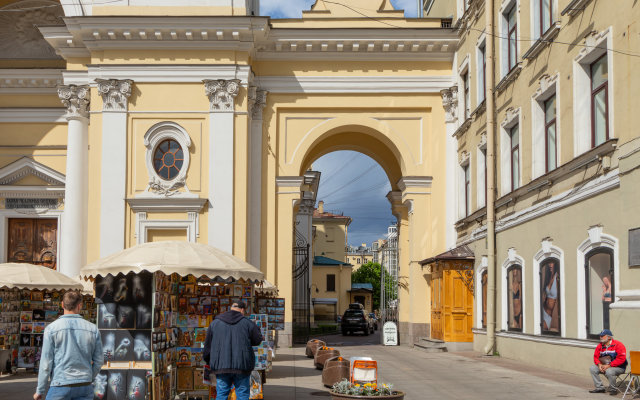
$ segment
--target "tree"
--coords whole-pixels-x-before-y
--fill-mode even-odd
[[[352,273],[352,283],[370,283],[373,287],[373,310],[380,310],[381,290],[381,273],[382,269],[379,263],[369,262],[364,264],[357,270]],[[389,274],[385,271],[389,280]]]

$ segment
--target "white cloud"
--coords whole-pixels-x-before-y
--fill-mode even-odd
[[[301,18],[303,10],[309,10],[316,0],[260,0],[260,14],[264,16],[270,16],[273,18]]]

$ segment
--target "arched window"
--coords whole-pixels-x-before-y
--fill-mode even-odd
[[[486,268],[481,274],[481,294],[482,320],[481,319],[482,328],[487,328],[487,296],[488,276]]]
[[[591,338],[598,338],[601,331],[610,328],[609,315],[609,306],[615,297],[614,288],[614,271],[613,250],[605,247],[600,247],[591,251],[585,255],[585,278],[586,306],[587,314],[586,318],[587,326],[587,335]]]
[[[560,302],[561,298],[560,293],[561,288],[560,263],[559,259],[555,258],[547,258],[540,263],[540,297],[541,303],[540,307],[541,317],[541,330],[542,334],[547,334],[560,335],[561,331],[561,309]]]
[[[507,299],[508,315],[507,328],[511,331],[522,331],[523,325],[523,296],[522,273],[522,268],[519,264],[514,264],[507,269],[506,286],[507,284]]]

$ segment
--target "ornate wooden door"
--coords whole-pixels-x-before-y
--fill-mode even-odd
[[[56,269],[57,263],[57,219],[26,219],[9,219],[8,262],[23,262],[46,266],[50,268]]]
[[[469,342],[473,341],[472,329],[473,323],[473,296],[470,289],[466,286],[461,274],[456,270],[447,270],[445,279],[447,295],[445,297],[445,316],[447,328],[445,335],[446,341],[457,342]]]
[[[442,271],[433,271],[432,274],[431,301],[431,338],[436,339],[444,340],[443,311],[443,275]]]

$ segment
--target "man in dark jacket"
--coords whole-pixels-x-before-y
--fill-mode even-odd
[[[257,346],[262,342],[263,338],[257,325],[244,316],[247,305],[243,302],[239,301],[232,304],[230,311],[218,315],[208,328],[203,351],[203,358],[217,378],[216,387],[218,400],[227,400],[232,385],[234,385],[237,400],[248,400],[250,395],[250,374],[255,365],[255,358],[252,346]]]

